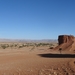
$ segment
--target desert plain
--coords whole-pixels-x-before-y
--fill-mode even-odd
[[[10,42],[12,43],[0,43],[0,75],[75,75],[75,52],[73,51],[63,50],[62,49],[61,54],[59,50],[55,50],[54,48],[58,45],[57,43],[43,44],[41,43],[35,46],[33,43],[31,46],[31,44],[26,45],[26,43],[14,43]]]

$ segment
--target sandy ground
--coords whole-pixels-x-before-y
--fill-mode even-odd
[[[48,50],[48,48],[46,47],[42,47],[36,48],[33,50],[31,50],[31,47],[26,47],[28,48],[16,49],[0,49],[0,75],[75,75],[75,55],[70,52],[71,53],[63,52],[61,53],[63,54],[59,54],[58,50],[56,53],[56,51]]]

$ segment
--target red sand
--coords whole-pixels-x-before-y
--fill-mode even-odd
[[[16,50],[17,49],[10,50],[6,49],[4,50],[0,50],[0,75],[75,75],[75,67],[74,58],[71,58],[67,57],[69,58],[64,57],[66,58],[62,57],[64,58],[59,57],[61,58],[57,57],[49,57],[51,56],[47,57],[42,57],[38,54],[44,54],[44,55],[49,53],[53,54],[57,54],[55,53],[59,54],[57,51],[53,52],[46,49],[48,48],[43,47],[43,48],[42,50],[38,50],[41,48],[38,49],[36,48],[32,51],[31,52],[29,47],[27,48]]]

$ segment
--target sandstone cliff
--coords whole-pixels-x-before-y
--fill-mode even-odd
[[[54,48],[56,49],[54,50],[59,50],[59,48],[62,48],[62,50],[66,50],[73,51],[75,50],[75,37],[72,35],[59,35],[58,38],[58,46]]]

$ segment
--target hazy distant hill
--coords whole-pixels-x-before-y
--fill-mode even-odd
[[[37,40],[32,40],[20,39],[0,39],[0,42],[24,42],[31,43],[32,42],[37,43],[35,42],[47,43],[51,42],[54,43],[56,42],[57,44],[57,40],[55,39],[49,39]]]

